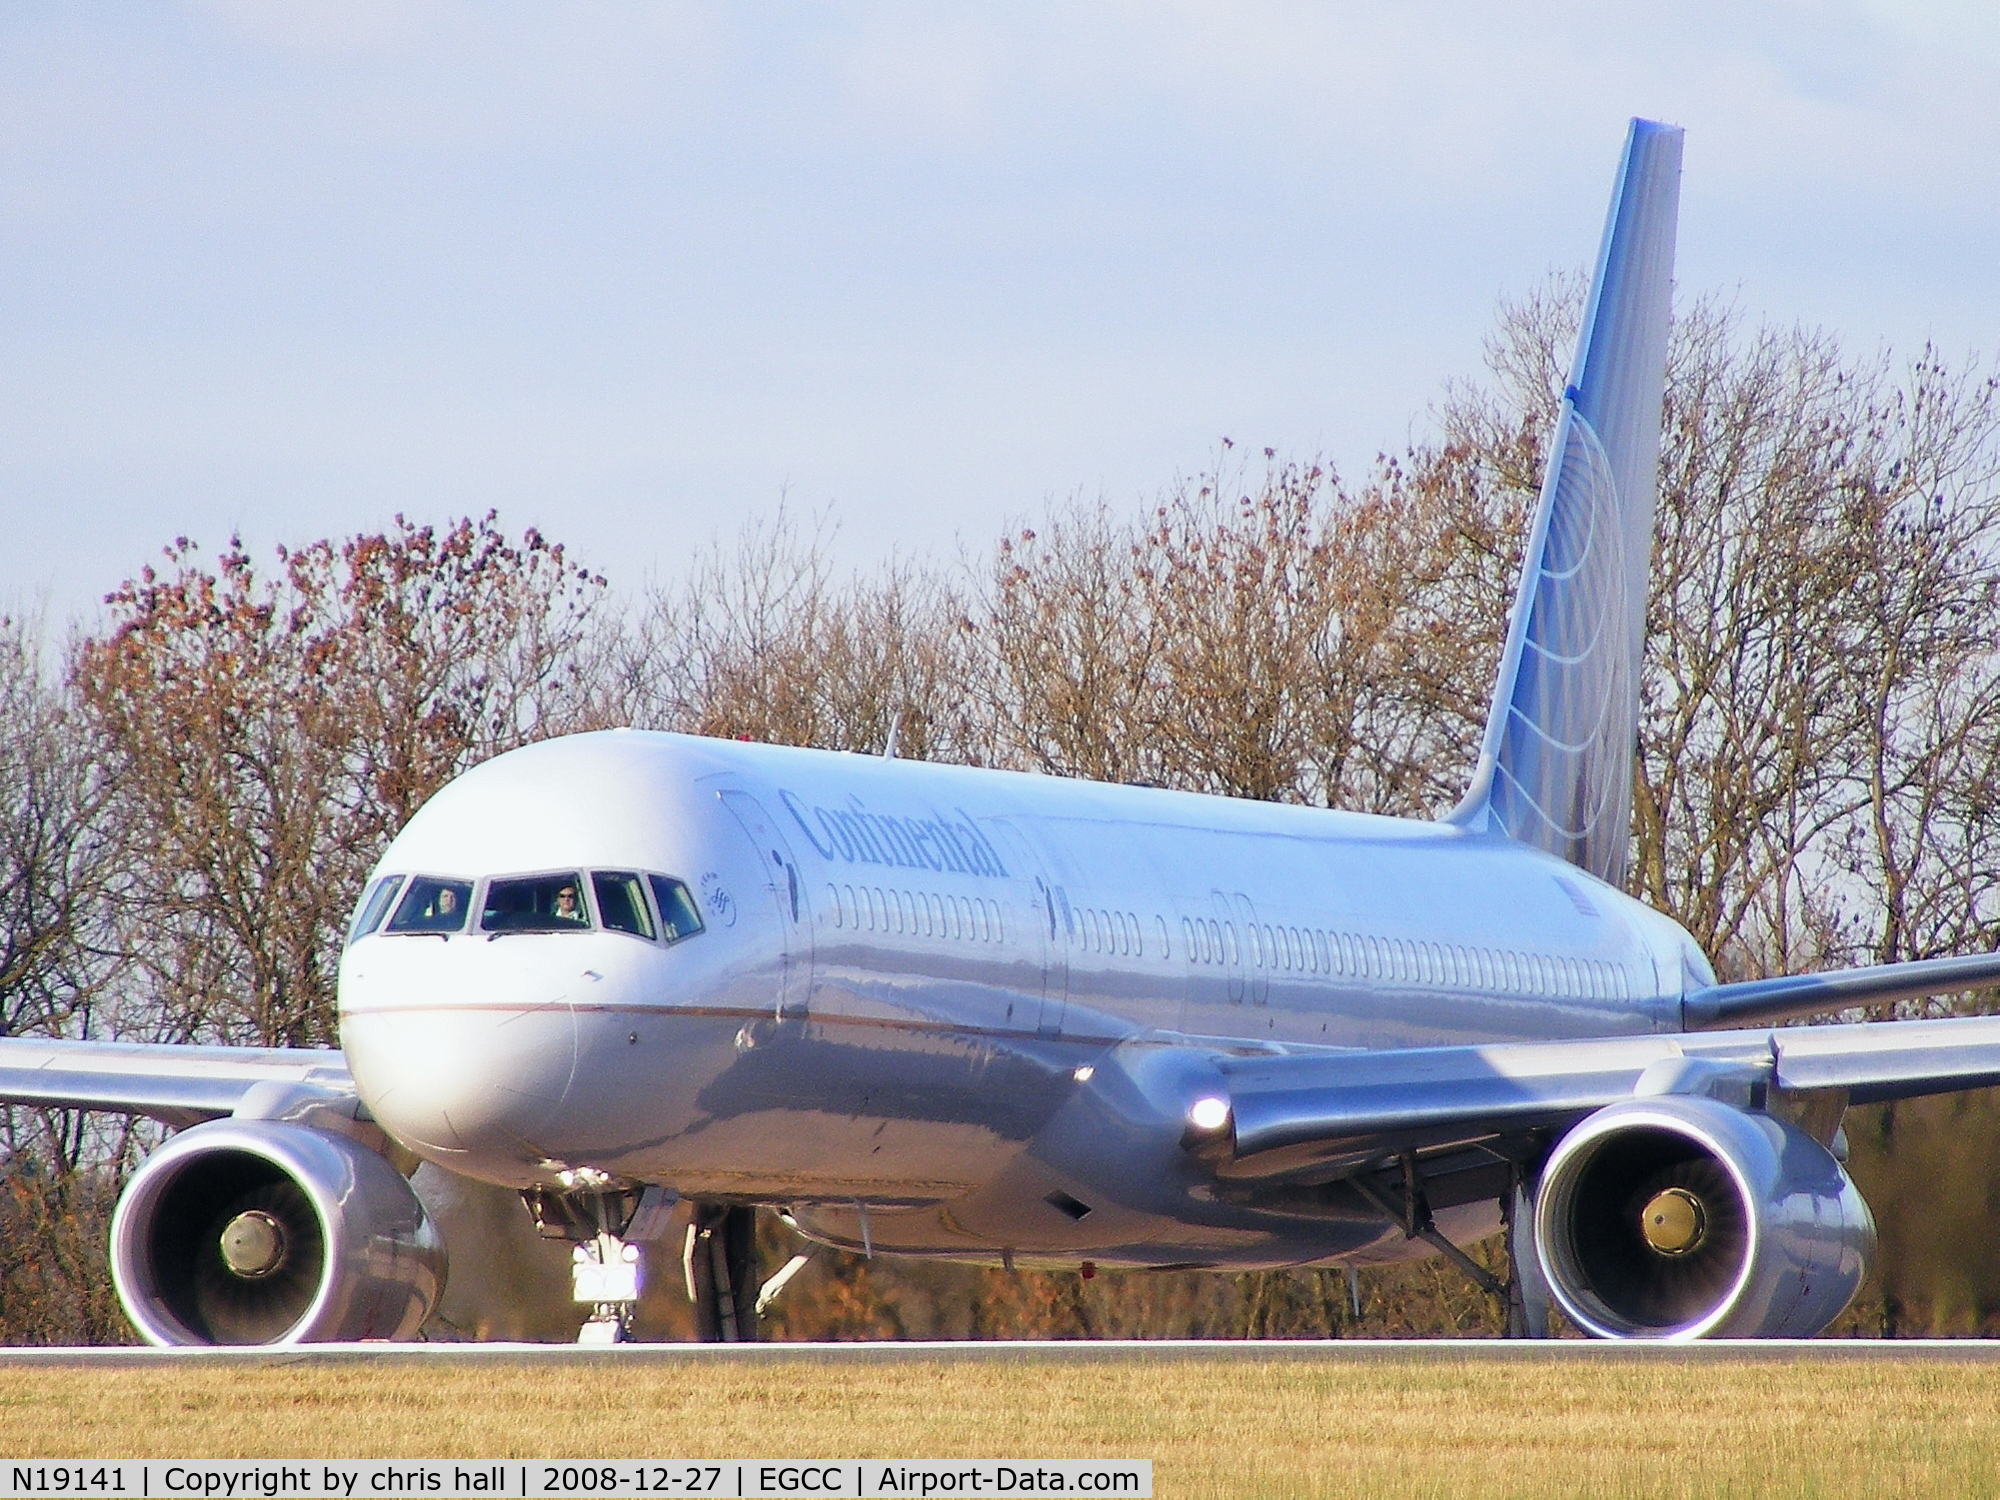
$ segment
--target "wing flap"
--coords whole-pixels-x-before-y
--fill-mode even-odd
[[[1788,1028],[1773,1033],[1777,1053],[1776,1084],[1787,1090],[1844,1089],[1855,1103],[1868,1103],[2000,1084],[2000,1016],[1957,1019]]]

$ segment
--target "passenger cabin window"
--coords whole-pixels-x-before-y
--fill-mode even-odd
[[[582,882],[575,873],[492,880],[489,884],[479,927],[488,933],[585,931],[591,928],[590,914],[584,903]]]
[[[625,932],[650,941],[655,935],[642,884],[638,876],[632,873],[599,871],[592,874],[591,880],[599,914],[605,929]]]
[[[464,930],[472,892],[472,883],[418,876],[411,880],[385,930],[392,933],[450,933]]]
[[[1005,910],[998,902],[983,898],[922,891],[890,890],[866,886],[830,885],[826,888],[826,918],[834,927],[936,939],[993,943],[1007,942]]]
[[[378,879],[368,890],[351,927],[349,938],[350,943],[373,932],[380,924],[387,913],[404,878],[399,874]]]
[[[682,881],[659,875],[649,875],[649,879],[657,904],[662,925],[664,941],[671,943],[697,934],[703,930],[702,920],[691,893]]]

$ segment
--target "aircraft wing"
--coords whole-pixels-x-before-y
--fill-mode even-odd
[[[352,1094],[353,1088],[343,1053],[333,1049],[287,1049],[0,1037],[0,1103],[89,1109],[148,1116],[178,1127],[235,1113],[258,1086],[303,1087],[323,1096]]]
[[[1227,1138],[1211,1144],[1219,1176],[1247,1181],[1336,1176],[1400,1151],[1428,1149],[1565,1126],[1585,1114],[1636,1094],[1705,1093],[1747,1105],[1788,1093],[1837,1090],[1857,1104],[2000,1084],[2000,1016],[1927,1021],[1888,1022],[1312,1055],[1237,1057],[1217,1060],[1230,1117]]]
[[[1691,1031],[1752,1025],[1934,995],[1964,992],[2000,984],[2000,953],[1971,955],[1771,978],[1715,986],[1689,993],[1682,1002],[1683,1026]]]

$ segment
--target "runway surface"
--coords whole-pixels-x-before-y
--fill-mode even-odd
[[[1036,1362],[1095,1363],[1170,1361],[1347,1364],[1378,1362],[1768,1362],[2000,1362],[2000,1340],[1723,1340],[1686,1343],[1625,1343],[1578,1340],[1352,1340],[1106,1340],[737,1344],[637,1343],[611,1347],[509,1343],[326,1344],[222,1349],[107,1347],[19,1347],[0,1349],[0,1367],[30,1365],[145,1366],[165,1363],[292,1364],[491,1362],[563,1365],[796,1362],[828,1364]]]

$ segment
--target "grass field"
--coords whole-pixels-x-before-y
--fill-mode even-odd
[[[1398,1358],[1345,1362],[1152,1356],[1096,1361],[1025,1356],[996,1360],[905,1359],[878,1363],[824,1362],[807,1356],[740,1362],[165,1363],[138,1368],[40,1364],[0,1366],[0,1453],[8,1457],[1115,1457],[1152,1458],[1160,1497],[1372,1495],[1989,1495],[2000,1491],[2000,1365],[1939,1360],[1533,1360]]]

